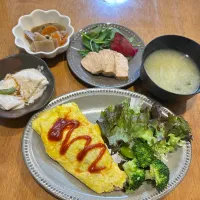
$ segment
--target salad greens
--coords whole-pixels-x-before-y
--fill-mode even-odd
[[[115,33],[119,31],[118,29],[109,27],[98,26],[96,27],[90,31],[86,33],[82,33],[82,42],[83,44],[86,49],[79,50],[79,52],[82,56],[86,56],[87,54],[88,53],[92,51],[97,52],[100,50],[107,49],[110,47],[110,42],[114,39]]]
[[[82,43],[85,48],[86,49],[83,49],[79,50],[80,55],[84,57],[90,52],[98,52],[101,50],[106,49],[110,49],[112,41],[114,40],[116,32],[117,33],[121,33],[119,34],[123,36],[122,37],[126,38],[120,30],[116,28],[111,27],[97,26],[90,31],[83,33],[82,34]],[[133,44],[135,46],[139,46],[135,41],[135,45],[134,43],[134,37],[130,37],[132,38],[127,38],[129,42]]]
[[[122,165],[129,178],[125,188],[126,192],[132,192],[138,188],[145,181],[152,182],[159,191],[165,188],[169,180],[169,170],[167,166],[163,161],[166,161],[166,157],[168,153],[173,152],[187,141],[191,141],[192,139],[191,130],[187,122],[182,117],[169,114],[168,116],[164,116],[159,106],[155,104],[151,107],[146,106],[140,102],[135,102],[132,100],[127,99],[118,105],[112,105],[101,112],[101,119],[97,122],[101,128],[103,137],[105,138],[109,146],[112,150],[112,152],[118,152],[126,162]],[[141,176],[142,182],[136,182],[137,176]],[[147,175],[144,181],[143,174],[143,169]]]

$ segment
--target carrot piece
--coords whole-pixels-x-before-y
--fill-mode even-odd
[[[55,32],[58,31],[57,27],[51,25],[46,27],[42,30],[42,35],[50,35],[50,34]]]
[[[64,43],[66,43],[68,36],[67,34],[61,39],[60,46],[64,45]]]
[[[59,46],[65,45],[63,44],[67,41],[68,35],[66,34],[63,38],[61,35],[59,31],[55,31],[57,32],[51,33],[51,37],[55,39],[57,39]]]
[[[51,33],[51,37],[55,39],[57,39],[59,45],[60,47],[61,40],[61,36],[59,32],[60,31],[56,31],[56,32]]]

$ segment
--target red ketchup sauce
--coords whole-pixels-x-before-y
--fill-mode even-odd
[[[105,167],[98,167],[97,164],[104,154],[106,150],[106,148],[105,144],[101,143],[93,144],[90,145],[92,138],[88,135],[84,135],[78,136],[69,141],[74,129],[78,128],[80,124],[80,122],[76,120],[69,120],[62,118],[61,118],[57,120],[49,131],[48,134],[48,139],[51,141],[58,141],[62,140],[63,136],[63,131],[68,128],[68,132],[63,142],[62,143],[60,150],[60,154],[63,155],[66,153],[72,143],[73,144],[75,141],[80,140],[85,140],[86,142],[84,148],[79,152],[77,156],[77,160],[81,162],[90,150],[94,149],[95,148],[100,148],[101,150],[98,156],[97,157],[91,164],[88,168],[88,171],[91,173],[96,173],[100,171],[101,170],[105,169]]]

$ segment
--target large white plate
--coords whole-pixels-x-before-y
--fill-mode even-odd
[[[165,190],[159,193],[149,185],[145,184],[141,187],[133,194],[127,195],[120,191],[116,191],[109,193],[98,194],[89,189],[82,183],[63,169],[60,165],[49,157],[46,153],[42,142],[39,135],[31,128],[32,120],[36,118],[38,114],[37,112],[30,120],[25,128],[22,143],[22,150],[25,162],[30,172],[39,184],[52,194],[62,199],[85,200],[115,199],[122,200],[149,200],[158,199],[165,195],[177,186],[184,177],[189,167],[191,159],[191,145],[188,141],[184,146],[168,156],[168,166],[170,170],[170,180],[168,185]],[[89,89],[75,92],[61,96],[51,101],[45,109],[49,109],[61,104],[73,101],[78,104],[81,110],[89,120],[94,124],[99,117],[101,111],[111,104],[117,104],[121,102],[126,98],[135,98],[139,99],[150,106],[152,105],[153,101],[142,95],[124,90],[114,89]],[[168,109],[161,107],[164,115],[171,113]]]

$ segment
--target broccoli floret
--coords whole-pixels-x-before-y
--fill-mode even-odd
[[[126,192],[129,193],[134,191],[140,187],[145,180],[145,170],[138,167],[138,163],[136,158],[134,158],[134,159],[123,164],[123,168],[128,177],[127,185],[125,187]]]
[[[134,144],[132,148],[133,150],[134,156],[135,154],[137,161],[138,159],[139,167],[145,168],[149,167],[152,162],[155,158],[154,153],[151,147],[144,141],[140,139],[136,139]]]
[[[161,160],[155,159],[150,166],[150,170],[147,170],[145,175],[145,179],[147,180],[151,180],[155,181],[156,188],[158,191],[162,191],[167,185],[169,181],[169,173],[170,175],[169,169]]]

